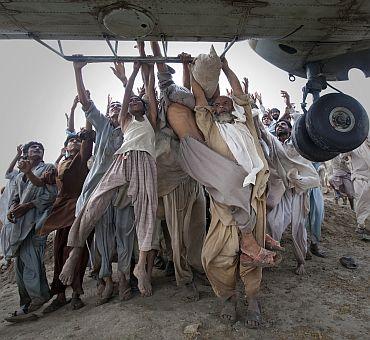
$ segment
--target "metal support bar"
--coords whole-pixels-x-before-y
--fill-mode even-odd
[[[74,61],[79,62],[97,63],[110,62],[120,61],[121,62],[133,62],[137,61],[145,63],[145,62],[156,63],[154,62],[163,63],[182,63],[179,57],[149,57],[127,56],[118,56],[116,52],[117,49],[113,49],[112,44],[107,37],[106,40],[112,51],[114,55],[112,56],[86,56],[77,54],[75,55],[64,55],[61,44],[58,40],[58,44],[61,51],[59,51],[37,37],[37,36],[30,34],[29,37],[56,54],[64,59],[64,60],[74,62]],[[116,40],[116,46],[119,44]]]
[[[238,38],[236,35],[230,43],[226,43],[225,45],[225,49],[224,50],[220,56],[221,59],[225,57],[226,54],[237,40],[238,40]]]
[[[114,56],[117,57],[117,56],[116,52],[111,43],[108,37],[106,36],[105,35],[105,40],[107,43]]]
[[[61,54],[64,55],[64,54],[61,41],[59,40],[58,39],[58,43],[59,49]]]
[[[167,42],[164,35],[161,35],[161,39],[164,55],[166,57],[167,57],[168,41]]]
[[[118,52],[118,48],[119,42],[117,39],[115,42],[115,48],[114,48],[116,55]]]
[[[61,57],[65,59],[65,55],[61,53],[46,43],[39,39],[39,38],[32,34],[29,34],[29,37],[42,45],[55,53]]]
[[[116,56],[118,57],[110,56],[91,56],[73,55],[71,56],[64,56],[63,58],[68,61],[86,62],[91,63],[112,62],[116,61],[125,62],[134,62],[136,61],[146,63],[144,62],[156,63],[154,62],[163,63],[181,63],[180,57],[147,57],[125,56]]]

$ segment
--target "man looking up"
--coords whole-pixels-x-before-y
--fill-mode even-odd
[[[75,217],[75,209],[77,200],[81,192],[84,181],[88,173],[87,162],[92,155],[93,141],[94,137],[91,123],[86,122],[86,128],[78,134],[70,134],[65,141],[66,156],[64,160],[59,164],[56,182],[58,189],[58,195],[54,204],[51,212],[40,232],[41,235],[46,235],[52,231],[56,230],[54,241],[54,272],[53,281],[51,285],[51,291],[52,295],[57,295],[50,305],[42,313],[49,313],[55,311],[65,305],[67,302],[65,294],[66,287],[59,279],[62,268],[68,256],[70,250],[67,246],[67,242],[69,231]],[[82,283],[89,257],[89,253],[86,244],[78,261],[72,284],[72,294],[71,307],[75,310],[85,306],[79,297],[83,292]]]
[[[117,152],[112,164],[100,181],[93,193],[86,202],[76,218],[69,235],[68,244],[73,248],[60,276],[61,281],[67,284],[71,282],[77,259],[88,236],[93,229],[96,222],[101,218],[115,195],[119,195],[119,205],[123,208],[131,204],[134,206],[135,222],[139,247],[139,260],[134,270],[134,274],[138,279],[138,286],[143,296],[150,296],[152,292],[151,281],[146,269],[148,252],[152,249],[152,241],[157,205],[157,177],[155,159],[155,135],[153,127],[155,125],[157,108],[154,91],[154,71],[151,71],[151,85],[148,93],[150,106],[147,118],[145,105],[140,97],[132,95],[132,90],[135,79],[140,68],[140,63],[134,63],[133,72],[128,81],[118,121],[125,136],[125,139],[121,147]]]

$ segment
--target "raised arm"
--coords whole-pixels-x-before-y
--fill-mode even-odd
[[[74,122],[74,118],[75,110],[77,106],[78,102],[79,104],[79,98],[77,94],[76,97],[75,97],[72,105],[71,108],[69,116],[67,115],[66,114],[67,120],[67,130],[70,132],[75,132]]]
[[[145,90],[148,97],[149,105],[149,120],[153,127],[153,129],[156,129],[157,125],[158,108],[156,96],[155,91],[155,79],[154,68],[154,64],[150,64],[148,65],[149,73],[149,80]]]
[[[222,63],[222,69],[224,73],[228,80],[234,95],[236,96],[240,96],[244,94],[244,93],[239,80],[236,75],[230,68],[226,59],[227,58],[223,58]]]
[[[73,67],[74,65],[76,83],[78,95],[79,100],[82,105],[84,110],[88,110],[90,103],[85,87],[83,80],[82,73],[82,68],[87,65],[87,62],[73,62]]]
[[[155,58],[156,57],[162,57],[162,56],[159,44],[157,41],[152,41],[151,44],[152,52]],[[157,65],[158,72],[162,73],[167,71],[167,68],[165,63],[156,63]]]
[[[133,71],[127,83],[127,84],[124,95],[121,110],[119,117],[119,121],[122,131],[124,130],[125,123],[128,117],[128,108],[130,99],[132,95],[132,91],[135,80],[141,65],[140,64],[139,62],[134,62],[133,67]]]
[[[183,52],[182,53],[178,55],[182,63],[183,67],[183,86],[188,89],[190,90],[191,88],[190,77],[189,64],[192,60],[192,58],[190,54]]]
[[[43,187],[44,185],[44,183],[41,178],[37,177],[32,171],[32,166],[30,161],[28,160],[22,160],[18,162],[18,167],[21,172],[25,174],[25,176],[29,179],[32,184],[39,187]]]
[[[205,94],[202,88],[199,84],[194,78],[192,74],[190,74],[191,86],[193,94],[195,98],[196,106],[207,106],[208,104]]]
[[[13,172],[15,166],[20,157],[21,157],[22,153],[22,145],[18,145],[17,147],[17,151],[16,155],[9,165],[8,169],[6,171],[6,176]]]
[[[281,91],[281,96],[283,97],[286,107],[285,106],[285,111],[283,115],[280,119],[292,120],[291,119],[291,112],[292,106],[290,101],[290,97],[288,93],[286,91],[282,90]]]

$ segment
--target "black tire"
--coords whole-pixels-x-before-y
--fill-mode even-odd
[[[365,110],[359,102],[350,96],[338,93],[333,93],[325,95],[312,104],[306,116],[306,126],[308,134],[313,142],[322,149],[331,152],[337,152],[341,153],[351,151],[360,146],[365,140],[368,134],[369,128],[369,119]]]
[[[337,156],[339,154],[335,152],[329,152],[322,149],[315,144],[310,138],[307,131],[306,126],[306,114],[299,116],[293,127],[292,134],[292,141],[295,148],[300,155],[306,159],[315,162],[322,162],[327,161]]]

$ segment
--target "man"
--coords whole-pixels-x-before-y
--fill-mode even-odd
[[[154,90],[154,73],[151,72],[151,84],[149,98],[150,105],[148,119],[145,115],[146,111],[145,106],[141,98],[132,95],[132,90],[135,79],[140,67],[139,63],[134,63],[134,70],[128,81],[120,114],[119,121],[122,131],[125,135],[125,139],[120,149],[116,152],[116,156],[112,164],[100,181],[93,193],[85,203],[72,226],[67,244],[73,248],[60,276],[61,281],[67,284],[71,282],[76,261],[89,234],[93,229],[95,224],[102,216],[115,196],[118,206],[123,208],[131,204],[134,206],[135,222],[139,248],[139,260],[133,271],[138,280],[138,287],[143,296],[148,296],[152,295],[151,279],[148,274],[146,265],[147,265],[148,252],[152,249],[152,242],[157,206],[157,179],[155,159],[155,136],[153,128],[156,120],[156,104]],[[80,71],[87,63],[75,63],[75,69]]]
[[[268,125],[268,130],[271,134],[275,135],[276,131],[275,132],[277,121],[279,120],[280,114],[280,110],[276,108],[272,108],[269,113],[271,114],[269,115],[272,120],[269,126]]]
[[[205,234],[206,223],[205,216],[205,200],[203,187],[183,170],[178,160],[179,139],[186,130],[201,141],[202,137],[195,123],[193,109],[195,104],[193,95],[190,91],[190,78],[188,65],[191,56],[184,53],[180,55],[183,63],[183,79],[184,87],[177,86],[173,81],[170,69],[164,63],[157,63],[159,86],[161,91],[158,130],[156,134],[156,145],[158,176],[158,195],[163,200],[166,222],[171,239],[172,253],[172,260],[174,264],[176,283],[180,287],[183,300],[188,301],[195,301],[199,299],[199,294],[195,282],[195,273],[203,273],[201,261],[201,250]],[[153,55],[160,58],[161,54],[158,42],[151,42]]]
[[[280,117],[280,110],[276,108],[271,109],[269,113],[270,117],[272,120],[271,124],[269,125],[268,130],[272,135],[276,136],[276,126],[278,121],[284,119],[290,121],[293,115],[294,117],[295,111],[290,101],[290,97],[289,95],[286,91],[282,90],[281,91],[281,95],[284,100],[285,104],[285,110],[284,114]],[[260,104],[262,104],[261,101]]]
[[[231,86],[233,93],[233,102],[229,97],[219,96],[215,101],[213,107],[209,107],[201,87],[192,78],[192,87],[196,100],[196,122],[204,137],[208,147],[192,138],[185,137],[182,143],[182,155],[184,164],[193,177],[205,185],[211,200],[211,224],[202,251],[202,262],[206,273],[215,293],[224,302],[220,317],[231,322],[236,321],[236,287],[239,258],[239,249],[242,253],[240,259],[240,275],[244,284],[248,302],[246,327],[257,328],[261,322],[261,312],[257,297],[262,276],[262,267],[274,267],[279,261],[275,253],[264,248],[266,237],[266,246],[276,249],[280,247],[277,242],[265,236],[265,193],[268,176],[267,164],[254,127],[250,105],[247,97],[243,92],[238,79],[225,60],[222,60],[222,68]]]
[[[355,210],[357,222],[356,232],[361,235],[366,235],[370,234],[366,227],[365,223],[368,218],[370,214],[370,141],[369,136],[362,145],[349,153],[350,161],[352,165],[352,179],[354,187],[355,197],[356,199]]]
[[[355,194],[353,184],[351,180],[351,170],[348,165],[348,156],[340,154],[331,160],[332,171],[333,171],[332,175],[329,179],[329,184],[334,188],[335,201],[337,204],[340,197],[344,198],[348,198],[349,203],[352,210],[354,210],[354,196]]]
[[[54,241],[54,272],[53,281],[51,284],[51,295],[57,295],[53,302],[42,312],[45,314],[55,311],[67,304],[65,292],[66,288],[59,279],[59,276],[70,250],[67,246],[67,241],[70,228],[74,220],[76,203],[81,192],[84,181],[88,173],[87,162],[91,156],[92,152],[94,138],[91,124],[87,122],[86,129],[82,131],[77,135],[70,134],[65,142],[66,156],[64,160],[59,164],[56,182],[58,189],[58,195],[52,209],[51,213],[40,231],[40,235],[46,235],[55,230],[56,230]],[[89,257],[90,256],[86,245],[80,257],[71,286],[72,290],[71,309],[76,310],[81,308],[85,305],[80,298],[83,293],[82,283]]]
[[[6,172],[5,177],[8,181],[4,190],[1,194],[0,199],[0,220],[1,224],[0,239],[0,270],[4,270],[7,269],[11,262],[10,243],[10,238],[11,234],[12,224],[7,218],[8,209],[12,201],[14,186],[15,179],[20,172],[14,169],[15,165],[21,157],[22,153],[22,145],[17,145],[17,152],[14,158],[11,162]]]
[[[113,295],[112,264],[113,258],[118,252],[119,294],[121,299],[128,299],[131,295],[131,291],[126,277],[129,277],[130,264],[133,247],[134,237],[133,210],[131,205],[119,210],[114,204],[113,198],[103,216],[96,222],[95,229],[95,249],[99,256],[99,273],[100,283],[98,289],[97,305],[107,302]],[[123,141],[123,137],[118,118],[121,108],[121,103],[114,101],[109,104],[107,115],[101,113],[90,99],[89,94],[85,88],[82,76],[82,70],[83,64],[74,63],[74,67],[76,82],[79,100],[85,113],[86,118],[96,130],[96,142],[94,150],[94,160],[84,183],[81,194],[78,199],[76,206],[76,216],[77,216],[103,176],[112,164],[115,152],[119,149]],[[115,63],[112,71],[125,87],[127,83],[124,66],[122,63]]]
[[[324,218],[324,199],[321,187],[317,187],[311,189],[309,193],[310,207],[306,225],[308,230],[310,233],[310,251],[314,256],[325,258],[325,254],[319,249],[319,245],[321,236],[321,228]],[[319,175],[320,179],[320,186],[321,184],[321,179],[319,171],[320,165],[321,163],[316,162],[312,163]]]
[[[43,163],[44,148],[42,144],[37,142],[30,142],[23,147],[23,153],[27,158],[27,160],[21,161],[19,165],[20,171],[25,172],[19,174],[15,181],[15,185],[13,203],[9,210],[8,217],[9,221],[13,223],[10,243],[12,255],[15,257],[15,269],[16,279],[19,291],[21,308],[5,319],[10,322],[15,322],[20,321],[29,317],[33,317],[32,313],[38,309],[46,302],[50,299],[50,292],[46,276],[43,260],[46,241],[46,237],[39,236],[37,233],[42,226],[48,214],[57,194],[56,186],[47,184],[41,186],[37,186],[32,183],[33,177],[42,178],[49,172],[55,170],[54,165]]]
[[[276,125],[276,137],[265,131],[261,123],[259,128],[262,137],[269,147],[269,154],[268,159],[271,174],[269,184],[269,189],[267,222],[273,238],[280,241],[283,233],[291,224],[294,251],[297,262],[296,274],[301,275],[305,273],[304,267],[307,249],[307,240],[306,221],[309,209],[308,190],[320,186],[319,177],[313,165],[298,154],[293,145],[291,139],[292,124],[287,120],[279,120]]]

